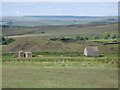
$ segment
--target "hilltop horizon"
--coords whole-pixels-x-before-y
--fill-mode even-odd
[[[42,16],[40,17],[44,16],[48,16],[53,17],[54,16],[59,17],[59,16],[72,17],[118,17],[118,15],[104,15],[106,16],[102,15],[97,16],[99,15],[91,15],[93,16],[89,15],[29,15],[17,16],[18,15],[14,16],[16,15],[10,16],[3,16],[2,14],[2,17],[15,17],[13,16],[18,17],[22,17],[29,16],[27,17],[32,16]]]

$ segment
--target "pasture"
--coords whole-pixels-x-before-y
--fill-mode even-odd
[[[26,58],[15,58],[11,57],[14,55],[10,54],[3,54],[3,59],[2,66],[3,70],[2,74],[3,76],[2,81],[3,79],[3,88],[117,88],[118,86],[118,59],[116,56],[112,57],[66,57],[50,56],[39,58],[40,57]]]
[[[117,88],[118,86],[118,71],[116,67],[88,67],[90,66],[84,67],[79,67],[81,66],[73,67],[47,67],[42,67],[41,64],[26,64],[28,65],[21,64],[17,64],[9,63],[7,64],[3,64],[3,73],[2,71],[3,79],[3,88]]]

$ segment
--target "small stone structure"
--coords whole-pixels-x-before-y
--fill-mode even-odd
[[[25,52],[25,57],[32,57],[32,52]]]
[[[32,55],[32,52],[28,52],[20,51],[14,55],[14,57],[21,58],[26,57],[24,58],[31,57],[32,57],[33,53]]]
[[[90,47],[85,47],[84,51],[84,55],[87,56],[99,56],[99,52],[98,47],[92,47],[88,46]]]
[[[18,56],[19,58],[24,57],[25,57],[25,53],[23,51],[19,51]]]

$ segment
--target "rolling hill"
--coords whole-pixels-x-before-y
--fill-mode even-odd
[[[114,33],[118,33],[118,23],[98,23],[100,24],[96,23],[98,24],[82,24],[74,25],[70,25],[54,26],[56,25],[50,26],[44,26],[28,27],[20,27],[16,26],[12,27],[14,26],[10,27],[3,27],[2,29],[2,33],[3,35],[12,36],[25,35],[46,36],[52,36],[67,35],[73,35],[88,34],[100,34],[105,32]]]
[[[8,52],[8,51],[12,51],[12,52],[21,50],[30,51],[59,51],[63,52],[67,51],[78,52],[83,52],[85,46],[99,46],[99,49],[101,53],[116,53],[118,49],[117,50],[117,45],[108,45],[106,46],[96,42],[91,41],[87,41],[69,42],[53,41],[49,40],[53,37],[64,36],[70,36],[85,35],[83,34],[90,35],[94,35],[103,34],[104,32],[113,33],[118,33],[118,25],[116,17],[75,17],[71,16],[67,17],[48,17],[50,16],[43,17],[29,16],[25,16],[23,17],[7,17],[3,18],[3,22],[5,22],[9,21],[10,27],[3,27],[2,30],[2,34],[9,37],[22,37],[17,39],[16,40],[16,41],[6,46],[3,46],[3,51]],[[104,22],[104,20],[108,20],[110,22]],[[36,37],[31,37],[34,36]],[[83,23],[84,21],[84,25]],[[40,24],[41,23],[43,24]]]
[[[118,49],[117,50],[117,45],[104,45],[101,43],[99,43],[91,41],[83,41],[77,40],[79,41],[73,41],[71,40],[67,42],[68,41],[57,41],[49,40],[52,38],[48,37],[25,37],[18,39],[14,42],[6,46],[3,46],[3,51],[6,52],[14,52],[23,50],[24,51],[54,51],[59,52],[57,51],[64,52],[68,51],[77,52],[83,52],[85,46],[98,46],[99,49],[101,53],[117,53]]]

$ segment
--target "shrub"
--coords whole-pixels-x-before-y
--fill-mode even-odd
[[[110,36],[111,35],[107,32],[106,31],[103,35],[104,40],[105,39],[108,39]]]
[[[113,39],[117,38],[117,36],[114,32],[111,36],[112,40]]]
[[[2,45],[7,45],[15,41],[16,40],[12,38],[8,38],[3,36],[1,37],[0,38],[1,38],[0,43]]]

